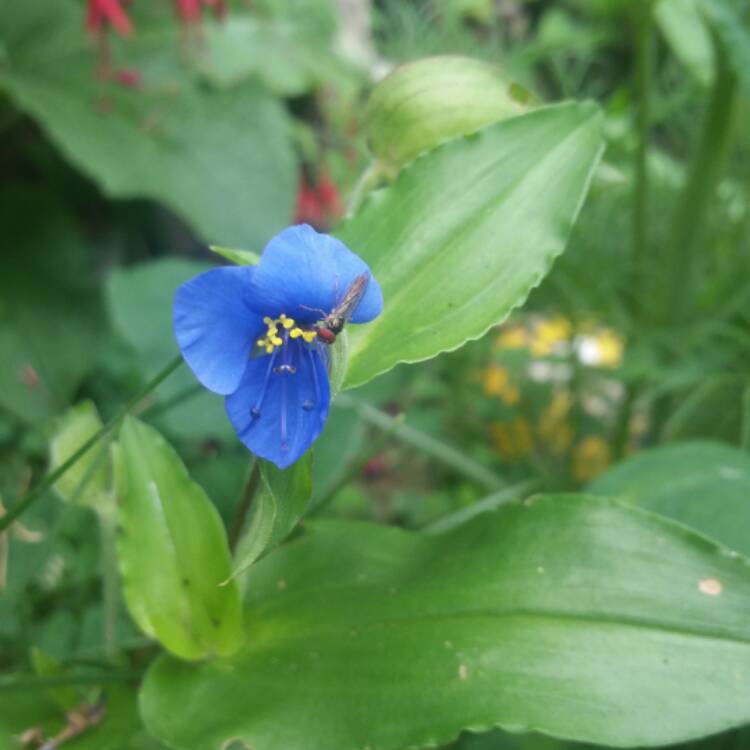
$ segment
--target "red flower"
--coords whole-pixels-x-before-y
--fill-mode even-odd
[[[88,0],[86,23],[87,30],[97,37],[109,26],[113,27],[121,36],[130,36],[133,32],[133,26],[121,4],[121,0]]]
[[[181,21],[186,24],[191,24],[199,22],[201,17],[202,6],[211,7],[216,18],[220,19],[224,17],[226,10],[226,6],[224,0],[175,0],[178,15]]]
[[[319,179],[315,186],[310,183],[304,173],[300,180],[293,223],[308,223],[320,230],[328,229],[343,213],[343,206],[338,189],[334,182],[325,174]]]

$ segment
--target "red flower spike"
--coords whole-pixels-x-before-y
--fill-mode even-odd
[[[100,35],[106,27],[111,26],[122,36],[131,36],[134,30],[131,22],[121,4],[121,0],[88,0],[86,23],[87,30],[94,35]]]
[[[215,17],[219,19],[223,19],[226,13],[226,6],[224,0],[175,0],[176,7],[179,18],[185,24],[191,24],[200,22],[202,6],[204,5],[213,9]]]

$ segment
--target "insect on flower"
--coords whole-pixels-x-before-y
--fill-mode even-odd
[[[232,266],[213,269],[193,278],[177,289],[173,309],[174,330],[182,355],[197,378],[207,389],[225,396],[226,412],[241,440],[252,452],[284,469],[299,458],[320,435],[328,414],[330,395],[327,367],[328,348],[345,324],[367,323],[379,315],[383,304],[381,290],[366,264],[340,241],[330,235],[320,234],[307,224],[287,228],[268,243],[257,266]],[[339,300],[338,289],[347,290]]]
[[[367,289],[370,278],[370,272],[364,272],[355,278],[344,294],[341,300],[328,314],[324,314],[323,319],[317,323],[316,328],[317,338],[325,344],[332,345],[336,340],[337,335],[341,333],[345,325],[350,319]]]

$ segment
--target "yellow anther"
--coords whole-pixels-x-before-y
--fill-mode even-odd
[[[289,329],[295,325],[295,321],[283,315],[280,318],[280,322],[285,329]]]
[[[298,338],[303,335],[303,333],[302,329],[298,328],[293,328],[290,332],[290,338],[294,339]]]
[[[302,331],[302,335],[304,340],[308,343],[312,343],[316,339],[317,335],[316,331],[310,330],[308,331]]]
[[[281,346],[283,342],[283,340],[279,337],[275,335],[274,335],[270,337],[269,338],[270,342],[275,346]]]
[[[267,343],[265,347],[266,353],[270,354],[271,353],[272,353],[274,349],[274,345],[270,343]]]
[[[275,322],[273,319],[268,316],[263,317],[263,321],[267,326],[271,327]]]

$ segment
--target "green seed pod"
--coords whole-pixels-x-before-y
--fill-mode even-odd
[[[525,110],[528,92],[508,79],[498,67],[479,60],[456,56],[439,56],[427,58],[399,66],[376,87],[368,102],[365,119],[370,147],[386,171],[396,171],[419,154],[457,136],[472,133],[489,124],[517,115]]]

